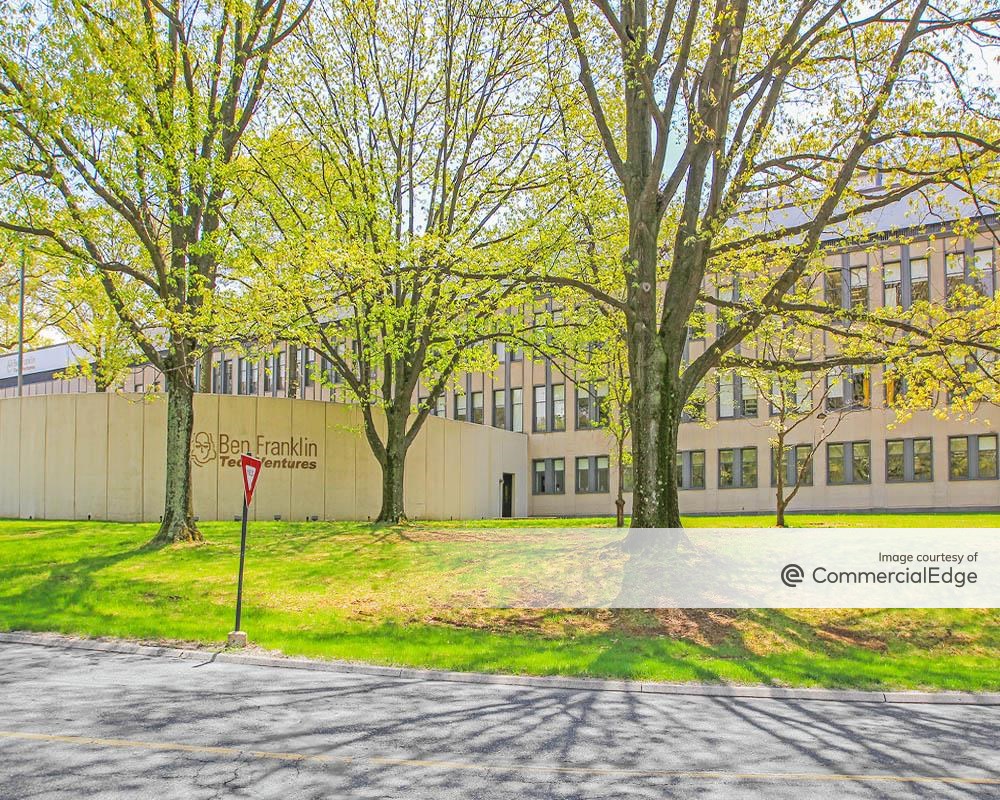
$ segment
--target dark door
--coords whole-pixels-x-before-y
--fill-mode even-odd
[[[503,473],[501,484],[501,518],[508,518],[512,517],[513,483],[514,474],[508,473]]]

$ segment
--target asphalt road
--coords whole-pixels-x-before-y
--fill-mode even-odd
[[[869,704],[692,697],[409,680],[218,663],[90,652],[52,647],[0,644],[0,799],[63,798],[94,800],[109,798],[427,798],[748,798],[811,800],[861,798],[1000,798],[1000,707]]]

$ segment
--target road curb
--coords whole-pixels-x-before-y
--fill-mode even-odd
[[[440,670],[390,667],[351,662],[246,654],[227,651],[138,644],[129,641],[79,638],[52,634],[0,632],[0,643],[63,648],[149,657],[161,657],[337,673],[350,673],[401,680],[466,683],[584,691],[596,691],[727,698],[797,700],[856,703],[1000,706],[1000,693],[936,692],[899,691],[891,692],[703,684],[678,684],[638,681],[457,672]]]

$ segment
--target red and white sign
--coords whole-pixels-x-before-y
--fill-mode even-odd
[[[240,459],[240,463],[243,479],[245,495],[245,501],[248,506],[251,504],[254,491],[262,466],[262,461],[248,454],[243,454]]]

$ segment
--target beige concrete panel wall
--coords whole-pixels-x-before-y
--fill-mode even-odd
[[[258,483],[254,500],[256,519],[272,519],[274,515],[281,515],[282,519],[290,519],[291,511],[291,490],[292,478],[291,471],[287,469],[270,468],[265,465]],[[292,404],[298,401],[278,398],[262,398],[249,401],[256,405],[257,433],[271,441],[288,440],[292,434]],[[220,404],[220,429],[228,425]],[[242,481],[238,468],[236,474],[237,480]],[[233,398],[231,402],[241,402],[241,398]],[[227,501],[220,497],[220,507]],[[262,453],[259,453],[262,457],[269,458]]]
[[[106,519],[108,515],[107,493],[108,489],[108,419],[109,397],[108,393],[81,394],[76,402],[75,455],[74,517],[78,519]]]
[[[140,521],[142,517],[143,475],[143,401],[117,395],[109,395],[108,456],[108,519],[123,521]]]
[[[220,512],[218,500],[219,485],[218,470],[219,395],[196,394],[194,400],[194,431],[192,445],[192,488],[194,513],[201,519],[225,519]]]
[[[358,437],[355,453],[356,505],[357,518],[361,520],[376,519],[381,506],[381,469],[371,450],[363,430],[361,410],[356,409],[354,413],[355,427]],[[384,419],[376,416],[376,427],[384,442],[385,428]]]
[[[20,441],[21,403],[14,399],[0,401],[0,517],[18,517],[20,513]]]
[[[166,464],[167,398],[165,394],[156,394],[151,397],[147,396],[142,404],[143,416],[143,503],[142,514],[145,521],[156,522],[161,520],[164,508],[165,494]]]
[[[326,519],[325,500],[325,447],[326,407],[323,402],[313,402],[292,403],[292,427],[295,437],[304,437],[302,452],[302,456],[291,456],[292,459],[315,464],[315,468],[299,468],[292,470],[291,493],[291,519],[301,520],[315,515],[320,519]],[[316,454],[313,456],[311,445],[315,445]]]
[[[486,472],[488,476],[490,467],[488,445],[483,427],[477,424],[461,423],[460,434],[460,449],[459,464],[463,476],[480,475]],[[479,518],[487,515],[484,512],[489,500],[484,494],[485,487],[481,486],[478,481],[463,481],[462,491],[459,497],[460,502],[455,515],[461,518]]]
[[[325,403],[325,450],[324,471],[325,519],[356,519],[356,448],[368,445],[359,441],[356,431],[358,412],[347,405]]]
[[[242,454],[248,450],[256,456],[261,457],[257,446],[259,403],[257,398],[220,395],[218,401],[216,446],[218,450],[215,473],[219,519],[229,520],[242,515],[243,483],[239,460]],[[255,492],[255,498],[249,510],[249,519],[270,518],[261,516],[270,494],[262,491],[259,495]],[[274,470],[262,471],[257,490],[263,490],[265,473],[271,483],[281,483],[280,478],[275,480]]]
[[[502,436],[501,443],[503,454],[501,472],[508,472],[514,475],[513,494],[514,499],[512,512],[515,517],[522,517],[527,516],[530,490],[530,480],[527,455],[527,437],[524,433]]]
[[[19,513],[24,518],[42,518],[44,514],[45,480],[45,439],[46,407],[44,398],[35,398],[30,401],[21,399],[20,440],[20,490]]]
[[[50,396],[44,399],[45,413],[45,475],[44,516],[49,519],[75,519],[76,445],[77,407],[76,396],[66,394]],[[81,420],[81,424],[87,424],[86,420]]]
[[[447,480],[443,483],[444,493],[444,500],[441,514],[442,518],[454,519],[460,515],[460,498],[464,493],[467,482],[471,480],[471,476],[466,475],[459,459],[462,442],[462,427],[468,423],[456,422],[452,424],[445,424],[443,430],[444,459],[446,466],[445,473]]]
[[[408,450],[404,475],[404,493],[406,513],[412,518],[427,518],[427,487],[429,483],[441,481],[440,465],[433,466],[428,463],[426,438],[427,426],[426,420],[420,432]]]
[[[425,496],[425,513],[428,518],[445,518],[446,498],[449,491],[445,447],[445,429],[449,423],[436,417],[428,417],[420,434],[425,450],[425,460],[427,475],[424,488]]]

